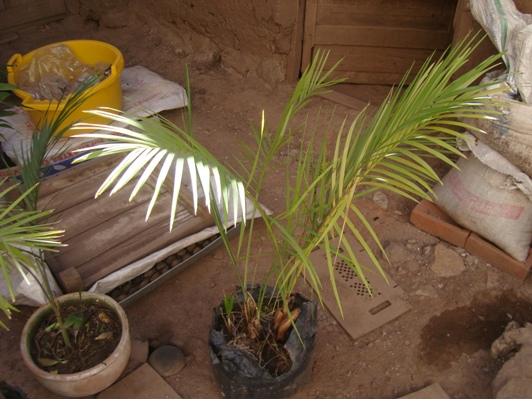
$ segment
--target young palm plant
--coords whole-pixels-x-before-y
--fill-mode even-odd
[[[16,268],[20,274],[26,277],[27,273],[34,273],[33,269],[27,267],[34,264],[34,254],[44,251],[53,251],[61,245],[60,239],[63,232],[59,230],[54,230],[50,224],[39,222],[48,218],[52,211],[45,211],[27,210],[21,207],[26,197],[32,194],[36,187],[31,187],[20,195],[13,193],[19,189],[17,185],[7,186],[7,179],[3,179],[0,183],[0,187],[7,187],[0,190],[0,267],[8,288],[11,301],[15,302],[15,296],[10,281],[10,273],[12,268]],[[0,308],[9,319],[13,311],[18,311],[10,302],[0,295]],[[0,320],[0,326],[7,329],[6,324]],[[14,196],[18,197],[13,200]]]
[[[326,70],[327,56],[319,53],[299,81],[276,129],[269,131],[264,123],[254,130],[255,146],[243,146],[243,151],[235,157],[237,168],[224,166],[194,138],[189,122],[180,127],[165,119],[152,120],[107,109],[95,110],[91,113],[128,124],[125,128],[118,129],[111,126],[79,124],[78,128],[98,128],[104,131],[79,136],[105,139],[106,143],[93,147],[83,160],[119,153],[127,154],[99,190],[98,195],[112,187],[112,194],[140,174],[140,179],[130,198],[135,195],[151,174],[158,175],[147,217],[163,183],[171,173],[174,180],[174,204],[178,203],[179,187],[182,174],[189,173],[193,182],[194,196],[198,202],[202,191],[221,233],[241,288],[246,327],[239,332],[252,333],[259,341],[266,333],[259,331],[266,325],[274,331],[276,341],[284,339],[285,331],[280,327],[293,325],[298,311],[290,308],[291,296],[300,277],[304,274],[321,302],[322,284],[331,284],[341,309],[341,302],[336,289],[333,266],[338,258],[344,260],[370,289],[366,273],[347,237],[352,234],[369,255],[375,267],[385,276],[370,246],[372,240],[384,252],[377,235],[354,201],[379,189],[386,189],[413,200],[430,199],[431,186],[441,180],[425,159],[432,156],[454,167],[452,157],[461,155],[454,145],[454,139],[464,137],[461,132],[471,126],[460,121],[460,117],[491,118],[487,105],[494,105],[489,93],[502,88],[491,88],[490,84],[473,84],[495,66],[499,56],[493,56],[456,78],[456,74],[465,65],[477,44],[476,37],[465,39],[438,59],[428,58],[408,86],[405,78],[388,96],[372,116],[366,108],[351,120],[346,117],[335,134],[336,139],[333,147],[327,146],[328,135],[318,131],[319,117],[294,125],[294,118],[317,96],[323,93],[340,80],[330,79],[335,66]],[[293,179],[292,164],[286,161],[286,210],[272,215],[260,205],[260,197],[269,173],[279,170],[277,155],[289,145],[300,131],[304,131]],[[260,218],[242,221],[236,247],[230,245],[226,229],[229,212],[245,214],[246,197]],[[259,278],[256,273],[256,249],[251,243],[255,233],[271,244],[271,267]],[[270,323],[259,322],[265,315],[261,302],[266,301],[266,287],[257,298],[250,299],[249,286],[258,280],[265,285],[272,284],[277,294],[268,304]],[[320,279],[310,257],[315,248],[324,251],[329,265],[329,282]],[[225,299],[226,330],[236,330],[239,322],[235,320],[234,295]],[[333,124],[330,118],[326,129],[331,129]]]
[[[63,317],[50,282],[50,277],[44,260],[46,251],[56,251],[62,245],[60,241],[64,231],[54,229],[49,218],[54,211],[39,209],[38,202],[40,184],[48,172],[49,167],[45,166],[45,160],[51,156],[51,150],[61,153],[67,148],[61,146],[60,140],[75,122],[64,124],[91,94],[87,90],[97,82],[97,77],[86,80],[71,96],[62,102],[62,107],[53,118],[46,118],[40,130],[34,132],[28,145],[20,148],[20,155],[13,160],[20,172],[18,176],[10,169],[12,178],[2,180],[2,187],[9,186],[0,192],[0,250],[1,254],[0,265],[12,302],[15,298],[9,274],[15,269],[27,280],[27,274],[32,275],[35,282],[39,285],[57,317],[58,325],[64,325]],[[8,318],[16,308],[4,298],[0,296],[0,308]],[[70,340],[64,329],[61,329],[65,343],[70,346]],[[5,90],[13,90],[12,86],[5,86]],[[1,327],[7,328],[4,322]]]

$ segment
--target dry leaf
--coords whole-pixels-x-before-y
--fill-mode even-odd
[[[38,357],[38,361],[41,366],[45,367],[49,367],[60,363],[62,361],[58,359],[39,358]]]
[[[112,320],[107,313],[103,312],[101,312],[98,314],[98,318],[103,322],[108,324],[112,322]]]
[[[112,338],[113,334],[114,333],[109,331],[107,332],[101,333],[97,338],[96,336],[95,340],[103,340]]]

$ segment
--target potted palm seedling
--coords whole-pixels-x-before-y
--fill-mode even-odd
[[[77,397],[90,395],[99,392],[113,383],[124,369],[129,358],[130,340],[127,318],[124,311],[112,298],[99,294],[79,293],[60,295],[53,289],[53,279],[44,260],[46,251],[56,251],[61,245],[62,231],[53,228],[50,218],[53,210],[40,209],[38,203],[40,186],[47,171],[43,165],[51,149],[59,146],[59,140],[74,122],[64,124],[72,113],[81,105],[90,94],[90,82],[86,82],[64,101],[63,108],[52,118],[45,120],[40,131],[35,131],[27,148],[23,148],[14,161],[21,173],[3,181],[0,193],[0,266],[11,298],[0,297],[0,308],[8,318],[16,308],[11,304],[15,299],[10,277],[17,274],[41,288],[46,303],[32,314],[25,325],[21,339],[21,351],[24,362],[40,383],[50,390],[64,396]]]
[[[111,187],[114,193],[139,173],[142,177],[132,197],[151,173],[158,176],[153,192],[152,204],[156,201],[160,186],[170,175],[174,181],[174,208],[179,199],[179,185],[183,174],[190,174],[196,201],[205,200],[219,229],[236,276],[237,289],[231,294],[227,294],[215,309],[209,340],[215,378],[226,398],[281,398],[296,392],[310,377],[310,361],[316,330],[316,304],[295,292],[296,284],[304,274],[320,303],[323,285],[330,284],[333,292],[337,293],[333,266],[326,282],[320,279],[311,260],[311,252],[321,250],[331,266],[338,260],[344,261],[370,290],[366,265],[362,265],[347,237],[351,235],[367,254],[383,279],[385,274],[371,248],[371,243],[384,252],[376,234],[356,204],[356,199],[384,188],[412,200],[430,199],[431,186],[440,179],[424,157],[434,157],[453,167],[452,157],[460,155],[453,142],[468,125],[458,120],[466,114],[472,118],[491,118],[485,107],[493,101],[487,94],[494,89],[488,84],[473,84],[494,66],[499,56],[491,57],[458,77],[457,73],[466,63],[476,45],[475,38],[466,38],[439,58],[427,60],[407,86],[405,77],[398,87],[393,89],[371,117],[366,109],[351,119],[345,117],[333,133],[333,119],[327,119],[327,135],[320,131],[319,115],[310,116],[298,123],[298,116],[312,100],[340,81],[330,78],[335,66],[326,70],[327,55],[318,53],[297,84],[278,125],[270,130],[264,122],[253,131],[254,145],[243,145],[241,152],[236,155],[234,168],[221,163],[194,138],[190,122],[180,127],[165,118],[147,119],[103,109],[91,113],[125,123],[130,127],[117,129],[111,126],[97,126],[105,131],[81,136],[105,139],[105,143],[94,147],[84,160],[119,153],[127,154],[99,190],[98,194]],[[282,171],[278,155],[288,147],[296,148],[297,158],[294,165],[286,156],[285,210],[274,215],[261,205],[260,200],[270,173]],[[226,227],[250,210],[261,218],[242,219],[238,237],[230,243]],[[268,255],[269,268],[258,271],[256,259]],[[267,243],[269,251],[259,251],[255,242]],[[339,308],[342,299],[335,293]],[[93,127],[82,123],[79,128]]]

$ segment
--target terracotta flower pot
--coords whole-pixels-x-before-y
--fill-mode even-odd
[[[81,296],[83,301],[93,301],[107,308],[118,316],[122,326],[122,335],[117,347],[109,357],[99,364],[87,370],[70,374],[56,374],[47,372],[41,369],[33,360],[30,353],[32,338],[42,320],[52,312],[52,308],[48,305],[41,306],[28,320],[23,330],[21,340],[21,351],[24,362],[40,383],[52,392],[68,397],[82,397],[95,394],[107,388],[116,381],[125,368],[129,359],[131,346],[128,321],[125,313],[121,306],[114,300],[106,295],[83,292]],[[80,293],[71,293],[58,298],[61,307],[69,304],[80,303]]]

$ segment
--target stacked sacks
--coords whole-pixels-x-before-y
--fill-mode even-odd
[[[519,261],[525,261],[529,254],[532,238],[532,147],[532,65],[529,61],[532,57],[532,15],[520,13],[511,0],[470,0],[472,14],[488,33],[496,47],[501,51],[507,51],[504,58],[508,71],[504,73],[508,90],[500,96],[501,114],[491,120],[469,119],[465,121],[478,129],[470,131],[466,157],[457,163],[459,170],[451,170],[442,180],[445,185],[434,187],[436,205],[456,222],[488,240]]]

